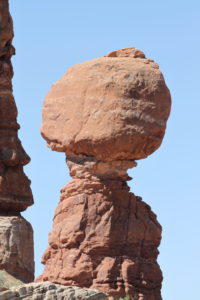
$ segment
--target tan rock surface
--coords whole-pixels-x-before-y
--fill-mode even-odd
[[[33,255],[33,233],[31,225],[21,216],[0,216],[0,268],[5,270],[17,278],[24,282],[28,282],[33,281],[34,268]]]
[[[76,287],[65,286],[53,284],[50,282],[43,283],[32,283],[13,288],[7,291],[0,292],[0,300],[21,300],[23,299],[28,300],[101,300],[106,300],[107,296],[100,292],[95,290],[83,289]]]
[[[38,280],[47,281],[68,285],[77,285],[81,287],[96,288],[108,294],[111,300],[128,295],[133,299],[158,300],[162,298],[160,292],[162,280],[162,274],[157,262],[158,248],[161,238],[161,227],[149,206],[138,197],[129,191],[126,181],[131,179],[127,174],[127,169],[136,166],[135,159],[145,158],[159,147],[163,138],[170,109],[170,94],[157,64],[150,59],[146,59],[143,52],[134,48],[128,48],[111,52],[107,56],[73,66],[52,88],[44,102],[42,134],[50,147],[54,150],[66,152],[67,164],[73,179],[67,186],[62,189],[60,202],[55,212],[52,232],[49,236],[49,245],[43,256],[43,261],[45,269],[42,275]]]
[[[165,131],[166,123],[170,109],[170,95],[162,75],[158,68],[158,65],[151,60],[144,58],[142,52],[134,48],[116,51],[114,56],[108,53],[108,56],[95,59],[71,67],[64,76],[58,82],[53,85],[44,102],[43,115],[43,122],[41,131],[43,136],[53,150],[62,151],[68,154],[73,153],[94,156],[99,160],[138,159],[145,158],[159,147]],[[137,55],[132,53],[140,53]]]
[[[11,61],[11,57],[16,52],[12,45],[13,29],[12,19],[9,12],[9,7],[8,0],[1,0],[0,3],[0,268],[1,272],[6,272],[24,282],[28,282],[33,280],[34,276],[33,243],[33,233],[31,225],[25,219],[20,216],[20,212],[24,210],[29,206],[33,204],[33,198],[30,186],[30,181],[23,172],[23,166],[27,164],[30,160],[29,156],[25,152],[18,137],[17,109],[12,91],[12,83],[13,71]]]

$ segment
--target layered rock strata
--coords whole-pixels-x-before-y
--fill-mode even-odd
[[[21,300],[23,299],[28,300],[55,300],[106,300],[107,298],[106,294],[100,292],[95,290],[83,289],[76,287],[71,287],[53,284],[49,282],[43,283],[32,283],[17,287],[12,288],[9,290],[0,293],[0,300]]]
[[[8,0],[1,0],[0,3],[0,89],[0,270],[4,269],[12,275],[25,282],[33,281],[34,275],[33,248],[33,232],[31,226],[19,213],[24,210],[29,206],[33,204],[33,199],[30,187],[30,181],[23,172],[23,167],[31,160],[23,148],[18,136],[18,130],[20,127],[17,121],[17,109],[13,95],[12,88],[12,84],[13,70],[11,62],[11,57],[16,52],[12,45],[13,33],[13,28],[12,19],[9,12],[9,7]]]
[[[147,157],[159,147],[163,138],[170,109],[170,94],[158,65],[151,60],[146,58],[143,52],[134,48],[128,48],[111,52],[107,56],[73,66],[52,88],[45,99],[43,113],[42,135],[53,150],[65,152],[72,181],[62,189],[60,202],[55,213],[52,232],[49,236],[49,245],[43,256],[43,261],[45,269],[42,275],[38,280],[47,281],[68,285],[76,285],[81,287],[96,288],[107,293],[112,300],[127,295],[134,299],[160,300],[161,296],[160,292],[162,280],[162,274],[157,262],[158,248],[161,238],[161,227],[149,206],[139,197],[130,192],[126,181],[131,179],[127,174],[127,169],[136,166],[135,160]]]

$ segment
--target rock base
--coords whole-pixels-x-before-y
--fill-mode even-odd
[[[0,299],[3,300],[24,300],[22,299],[31,300],[87,300],[104,300],[108,299],[107,295],[95,290],[83,289],[76,287],[65,286],[54,284],[50,282],[45,282],[41,283],[32,283],[13,288],[9,290],[0,293]]]
[[[80,156],[79,159],[68,162],[70,174],[74,178],[61,192],[61,200],[56,210],[54,218],[53,229],[49,237],[49,246],[43,256],[45,267],[43,274],[38,280],[43,281],[50,281],[56,283],[100,290],[115,299],[128,295],[134,299],[140,299],[157,300],[161,299],[160,292],[162,280],[162,273],[157,262],[158,248],[161,238],[161,227],[157,220],[156,216],[142,199],[129,192],[129,188],[126,182],[127,176],[123,168],[115,164],[112,169],[111,163],[96,163],[87,157],[82,160]]]

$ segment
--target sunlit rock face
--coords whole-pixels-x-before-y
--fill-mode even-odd
[[[129,160],[145,158],[159,147],[165,132],[166,122],[169,115],[170,107],[170,96],[169,91],[165,84],[163,77],[156,63],[149,59],[143,58],[140,50],[130,49],[122,50],[113,52],[116,56],[111,53],[104,57],[99,58],[71,67],[65,75],[59,81],[55,83],[45,99],[43,111],[43,115],[42,134],[47,141],[49,146],[54,150],[66,152],[68,154],[83,154],[93,156],[100,160],[106,161],[111,160]]]
[[[1,0],[0,3],[0,234],[1,238],[0,247],[0,253],[5,253],[0,258],[0,269],[4,269],[13,275],[27,282],[33,280],[34,276],[33,247],[33,234],[31,226],[27,221],[20,216],[20,212],[25,210],[29,206],[33,204],[33,198],[30,186],[30,181],[23,172],[23,167],[31,160],[23,148],[18,136],[17,110],[12,91],[12,84],[13,70],[11,62],[11,57],[16,52],[12,45],[13,33],[13,26],[12,19],[9,12],[9,5],[7,0]],[[30,251],[25,256],[24,253],[29,249]],[[29,262],[27,262],[27,255],[29,255]],[[7,241],[9,235],[10,240]],[[19,232],[16,228],[20,229]]]
[[[23,211],[29,206],[33,204],[32,193],[30,187],[30,182],[23,171],[23,166],[27,164],[30,160],[29,156],[25,152],[18,137],[17,133],[19,126],[16,119],[17,117],[17,110],[12,91],[12,83],[13,71],[11,61],[11,57],[15,51],[12,45],[13,31],[12,20],[9,12],[7,0],[2,0],[0,4],[0,24],[1,28],[0,41],[0,211]]]
[[[91,60],[71,67],[63,77],[53,85],[44,102],[43,115],[43,121],[41,131],[49,146],[53,150],[65,152],[68,166],[73,180],[61,190],[60,202],[55,212],[52,231],[49,237],[49,245],[43,256],[44,272],[38,280],[49,281],[66,285],[95,288],[107,293],[112,300],[127,295],[140,299],[157,300],[161,299],[160,291],[162,280],[162,274],[157,262],[158,248],[161,238],[161,227],[150,207],[139,197],[130,192],[126,181],[131,179],[127,174],[127,169],[137,166],[135,160],[145,158],[156,150],[161,144],[165,131],[171,103],[170,94],[163,77],[156,63],[150,59],[145,58],[144,53],[135,48],[128,48],[114,51],[103,57]]]

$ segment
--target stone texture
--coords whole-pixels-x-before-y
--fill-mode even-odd
[[[0,216],[0,267],[8,272],[17,278],[24,282],[29,282],[33,280],[34,269],[33,254],[33,233],[31,225],[21,216]]]
[[[95,290],[83,289],[76,287],[65,286],[53,284],[49,282],[43,283],[34,283],[28,284],[13,288],[7,291],[0,292],[0,300],[18,300],[22,299],[31,300],[88,300],[106,300],[107,296],[100,292]]]
[[[127,174],[127,169],[136,166],[135,159],[145,158],[159,147],[163,138],[170,109],[170,94],[157,64],[150,59],[146,59],[144,53],[134,47],[111,52],[107,56],[73,66],[52,88],[45,99],[43,113],[42,135],[53,150],[65,152],[70,173],[73,178],[71,182],[61,190],[60,202],[55,212],[52,231],[49,236],[49,245],[43,256],[42,262],[46,265],[43,273],[37,281],[49,281],[66,285],[76,285],[82,287],[95,288],[107,293],[112,300],[128,295],[133,299],[158,300],[162,298],[160,292],[162,280],[162,274],[157,262],[158,248],[161,238],[161,227],[157,220],[156,216],[142,199],[129,192],[129,188],[126,181],[131,179]]]
[[[67,158],[73,180],[61,190],[61,201],[56,210],[54,218],[53,229],[49,237],[49,246],[43,256],[42,262],[46,265],[41,279],[67,285],[74,285],[102,290],[116,299],[120,296],[131,295],[137,295],[139,291],[144,295],[148,294],[149,299],[160,299],[160,287],[162,279],[162,274],[156,261],[161,235],[161,228],[150,208],[142,199],[129,192],[123,173],[120,179],[121,170],[114,179],[115,172],[110,172],[109,164],[103,163],[108,171],[103,179],[98,175],[94,173],[94,161],[91,162],[91,174],[89,166],[88,157],[79,157]]]
[[[11,61],[11,57],[15,52],[14,48],[12,45],[13,31],[12,20],[9,13],[8,0],[1,0],[0,5],[0,25],[1,29],[0,42],[0,211],[9,211],[17,212],[25,210],[29,205],[33,204],[33,199],[30,187],[30,182],[23,171],[23,165],[27,164],[30,159],[24,150],[18,137],[17,133],[19,126],[16,119],[17,117],[17,110],[12,91],[12,81],[13,71]]]
[[[115,51],[115,56],[108,55],[108,56],[95,59],[71,67],[65,75],[58,82],[54,84],[47,96],[44,103],[43,114],[43,122],[41,130],[43,136],[47,141],[49,146],[54,150],[66,152],[69,156],[72,153],[94,156],[100,160],[125,160],[145,158],[160,146],[165,131],[166,123],[170,109],[170,96],[169,91],[165,84],[162,73],[158,70],[158,65],[151,60],[144,58],[144,54],[138,50],[130,49],[129,50],[131,56],[127,56],[128,48],[127,51]],[[134,57],[132,52],[141,53]]]
[[[13,287],[19,286],[23,284],[24,283],[13,276],[8,273],[8,272],[4,270],[0,270],[0,292],[3,291],[7,290]]]
[[[20,127],[17,121],[17,109],[13,95],[12,88],[12,84],[13,70],[11,62],[11,57],[16,52],[12,45],[13,31],[13,26],[12,19],[9,12],[9,7],[8,0],[1,0],[0,3],[0,269],[6,272],[20,280],[26,282],[33,280],[34,276],[33,245],[33,234],[31,225],[25,219],[20,216],[20,212],[24,210],[29,206],[33,204],[33,198],[30,186],[30,181],[23,172],[23,167],[31,160],[23,148],[18,136],[18,130]]]

